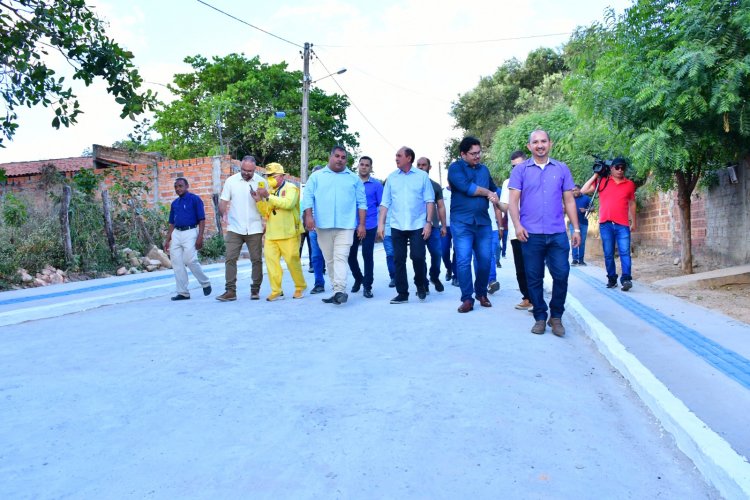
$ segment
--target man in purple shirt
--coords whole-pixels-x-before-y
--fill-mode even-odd
[[[543,335],[548,324],[556,336],[562,337],[566,333],[561,318],[564,311],[570,267],[568,256],[570,250],[563,213],[563,207],[574,229],[571,243],[576,248],[580,241],[580,232],[575,201],[572,191],[575,185],[568,166],[548,156],[552,145],[548,133],[542,129],[531,133],[527,146],[532,154],[531,158],[517,165],[512,171],[509,182],[509,211],[516,230],[516,235],[521,244],[526,271],[530,300],[534,306],[533,311],[535,323],[530,332]],[[543,283],[545,259],[553,282],[552,297],[549,304],[550,319],[547,324],[548,308],[543,296]]]
[[[358,174],[360,181],[364,184],[367,206],[365,222],[366,233],[364,238],[355,237],[350,248],[348,263],[355,281],[351,290],[352,294],[359,292],[361,286],[365,287],[362,295],[366,298],[372,298],[373,271],[374,267],[374,247],[377,230],[379,206],[382,200],[383,186],[381,182],[371,176],[372,168],[372,159],[368,156],[362,156],[358,165]],[[364,275],[361,271],[358,260],[358,250],[361,242],[362,248],[362,253],[364,264]]]

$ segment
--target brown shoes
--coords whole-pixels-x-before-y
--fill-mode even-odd
[[[236,292],[233,290],[227,290],[226,292],[221,295],[216,297],[216,301],[217,300],[224,302],[229,301],[233,301],[237,300]]]
[[[545,320],[537,320],[534,325],[531,329],[531,333],[539,335],[541,335],[545,333],[546,327]]]
[[[469,312],[473,310],[473,302],[470,300],[464,300],[462,304],[458,309],[459,314],[460,313],[465,313]]]
[[[565,329],[561,321],[561,318],[549,318],[548,324],[551,328],[553,334],[559,337],[563,337],[565,334]]]
[[[482,307],[492,307],[492,303],[488,300],[487,296],[479,296],[481,297],[477,297],[477,301],[479,302]]]
[[[514,306],[516,310],[529,310],[533,309],[533,306],[528,299],[523,299],[520,303]]]

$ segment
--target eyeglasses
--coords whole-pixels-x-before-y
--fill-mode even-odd
[[[611,167],[613,168],[611,169],[618,170],[624,170],[627,168],[623,165],[615,165]]]
[[[476,151],[472,152],[470,151],[465,154],[476,157],[481,155],[481,151]]]

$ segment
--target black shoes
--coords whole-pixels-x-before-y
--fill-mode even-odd
[[[425,300],[428,293],[426,289],[424,288],[418,288],[417,292],[417,296],[421,302]]]
[[[454,276],[451,282],[452,286],[458,287],[460,286],[458,278]]]
[[[403,304],[408,302],[408,296],[406,295],[398,294],[397,296],[390,300],[391,305],[392,304]]]
[[[622,283],[621,291],[627,291],[631,289],[632,287],[632,281],[630,280],[624,280]]]
[[[395,288],[396,286],[395,278],[393,278],[390,280],[389,287],[391,288]]]
[[[611,279],[612,278],[608,279],[608,282],[606,286],[608,288],[616,288],[617,286],[617,278]]]
[[[365,288],[363,294],[364,297],[367,298],[373,298],[373,294],[371,288]]]
[[[171,300],[174,301],[190,300],[190,298],[191,297],[178,294],[177,296],[171,297]]]
[[[348,295],[343,292],[337,292],[332,296],[321,301],[327,303],[331,303],[339,305],[345,303],[348,299]]]
[[[437,292],[443,292],[445,288],[442,282],[436,277],[437,278],[433,278],[430,280],[433,284]]]
[[[362,282],[359,280],[355,280],[354,284],[351,289],[351,293],[357,293],[360,291]]]
[[[494,294],[496,292],[500,290],[500,285],[498,281],[493,281],[489,283],[488,287],[488,291],[490,294]]]
[[[210,284],[209,285],[203,288],[203,292],[204,296],[209,296],[212,292],[212,288]]]
[[[310,292],[310,294],[314,294],[323,293],[325,290],[324,286],[318,285],[317,284]]]

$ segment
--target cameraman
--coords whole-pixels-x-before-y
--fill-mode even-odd
[[[616,266],[614,259],[614,248],[616,243],[620,259],[622,275],[621,279],[622,291],[629,291],[632,287],[630,244],[630,234],[636,227],[636,221],[635,184],[624,176],[628,164],[624,158],[619,157],[612,160],[610,167],[601,169],[601,173],[595,173],[584,185],[581,189],[581,193],[588,194],[593,193],[598,190],[600,201],[599,216],[601,237],[608,280],[607,288],[615,288],[617,284]]]

